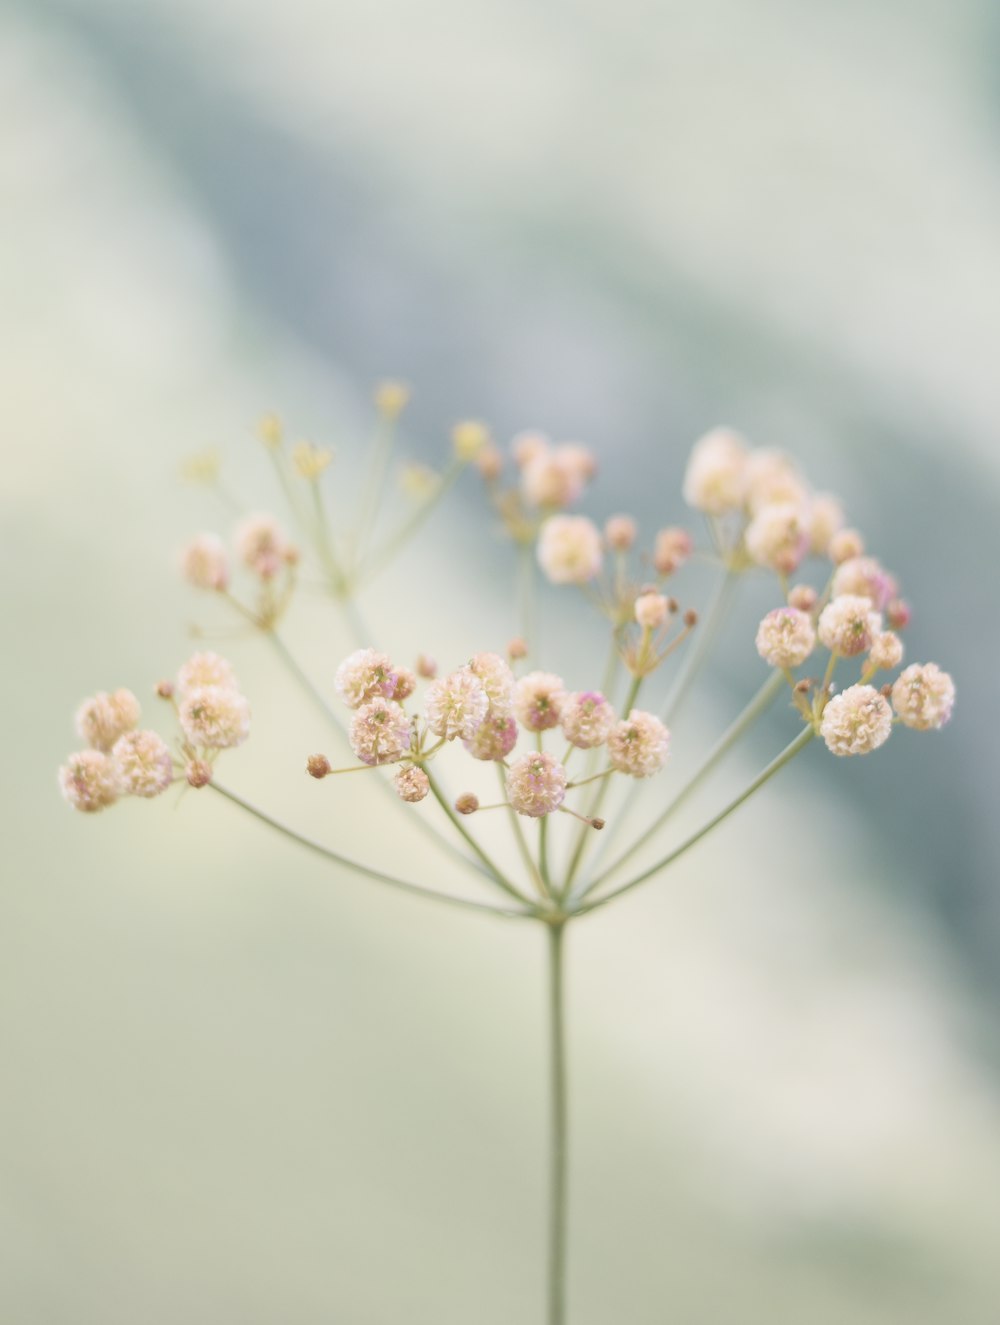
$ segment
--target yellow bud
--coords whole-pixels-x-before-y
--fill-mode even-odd
[[[187,482],[211,484],[215,482],[218,477],[220,469],[220,458],[217,451],[208,450],[189,457],[182,462],[181,471],[182,476]]]
[[[283,427],[280,419],[276,414],[271,413],[263,415],[258,426],[259,434],[265,445],[273,449],[277,449],[282,445],[283,437]]]
[[[410,389],[406,384],[396,381],[385,381],[378,384],[374,396],[375,405],[380,415],[388,421],[395,421],[402,413],[410,398]]]
[[[318,447],[307,441],[300,441],[292,448],[291,457],[293,465],[299,475],[308,480],[316,480],[328,466],[334,457],[331,449]]]
[[[461,461],[466,462],[474,460],[490,441],[489,431],[481,421],[467,420],[457,423],[452,431],[452,440],[456,457]]]
[[[407,496],[417,500],[426,499],[433,493],[439,481],[438,476],[434,471],[423,465],[414,463],[404,466],[400,473],[400,485]]]

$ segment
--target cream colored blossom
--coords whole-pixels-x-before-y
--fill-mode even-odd
[[[940,729],[950,720],[954,707],[956,691],[952,677],[933,663],[911,665],[897,678],[892,690],[892,704],[901,721],[910,728],[923,731]]]
[[[576,747],[586,749],[597,747],[606,741],[617,720],[613,707],[602,693],[595,691],[570,693],[561,706],[561,725],[567,740]]]
[[[792,669],[802,664],[814,651],[816,643],[816,632],[810,616],[805,612],[791,606],[774,609],[764,617],[757,632],[756,645],[759,654],[770,666],[783,669]]]
[[[177,691],[182,694],[194,688],[205,686],[219,686],[224,688],[239,689],[237,678],[232,665],[225,659],[212,651],[195,653],[179,670],[177,680]]]
[[[747,477],[748,447],[744,438],[730,429],[718,428],[707,433],[696,442],[688,462],[683,485],[684,500],[692,507],[711,515],[722,515],[742,508],[747,490]]]
[[[174,779],[173,758],[169,748],[156,731],[142,730],[125,733],[117,740],[112,751],[112,759],[116,768],[122,793],[145,798],[153,798],[165,791]]]
[[[121,735],[137,726],[141,712],[139,702],[131,691],[123,688],[112,693],[100,692],[82,702],[75,715],[75,729],[82,740],[92,748],[107,753]]]
[[[470,740],[489,712],[490,701],[482,682],[469,667],[464,667],[431,683],[427,690],[424,705],[424,716],[428,729],[439,737],[449,740],[459,739]]]
[[[750,514],[755,514],[766,506],[781,505],[791,505],[801,508],[807,507],[811,501],[808,486],[791,458],[779,451],[767,448],[750,451],[746,466],[746,504]]]
[[[835,566],[864,555],[865,543],[863,536],[857,529],[847,528],[839,531],[831,538],[828,548],[828,556]]]
[[[668,759],[670,750],[670,732],[656,715],[633,708],[627,718],[617,723],[608,737],[607,748],[612,765],[619,771],[636,778],[648,777],[660,771]]]
[[[398,667],[395,672],[395,683],[390,696],[394,700],[401,703],[412,696],[417,686],[417,677],[413,671],[404,667]]]
[[[468,666],[481,683],[489,701],[489,714],[493,717],[508,717],[512,711],[515,682],[514,674],[505,659],[494,653],[484,652],[473,656]]]
[[[870,598],[853,595],[844,595],[835,598],[826,606],[820,615],[818,623],[818,636],[823,645],[837,655],[844,657],[851,657],[866,653],[882,630],[882,619],[880,614],[874,610]]]
[[[356,650],[341,662],[335,675],[334,685],[338,695],[349,708],[356,709],[372,697],[394,698],[399,681],[399,674],[388,655],[370,648]]]
[[[74,809],[86,813],[95,813],[114,803],[119,793],[118,775],[114,762],[106,753],[96,749],[89,749],[70,755],[59,771],[59,783],[63,796]]]
[[[790,574],[798,568],[809,550],[808,511],[802,506],[790,503],[763,506],[758,510],[746,531],[745,539],[747,551],[753,561],[782,574]]]
[[[629,515],[617,515],[609,518],[606,522],[604,528],[604,539],[608,548],[617,552],[625,552],[631,549],[637,539],[637,522]]]
[[[898,592],[898,584],[894,577],[873,557],[862,556],[849,559],[839,564],[834,574],[832,585],[833,596],[850,595],[868,598],[877,611],[883,611]]]
[[[565,768],[550,754],[539,752],[522,755],[510,767],[507,778],[507,795],[510,806],[520,815],[536,818],[543,817],[555,811],[565,799],[567,784],[567,774]]]
[[[464,741],[464,747],[473,758],[483,761],[503,761],[511,752],[517,743],[519,732],[517,721],[513,717],[489,713],[470,738]]]
[[[230,570],[229,557],[222,539],[212,533],[203,533],[190,541],[183,550],[181,556],[181,571],[185,579],[197,588],[221,592],[227,588],[230,580]]]
[[[246,698],[232,687],[202,686],[188,691],[181,700],[178,712],[180,724],[185,736],[192,746],[213,749],[231,748],[242,744],[250,732],[250,709]]]
[[[670,605],[668,600],[664,595],[655,592],[641,594],[636,600],[634,606],[634,613],[636,621],[643,629],[656,630],[665,625],[670,613]]]
[[[539,450],[523,467],[521,473],[521,490],[523,498],[529,505],[549,509],[563,509],[578,502],[594,469],[592,457],[583,448],[564,445],[551,450]]]
[[[411,803],[418,803],[426,798],[430,790],[430,784],[428,776],[423,769],[409,764],[400,767],[395,774],[394,781],[396,792],[403,801]]]
[[[667,527],[657,533],[654,545],[653,560],[654,567],[660,575],[670,575],[677,571],[688,561],[694,550],[694,540],[686,530],[675,527]]]
[[[238,557],[247,567],[262,579],[270,579],[277,575],[283,565],[289,558],[292,549],[279,523],[272,515],[257,512],[246,517],[238,523],[233,532],[233,543]]]
[[[818,494],[812,498],[810,506],[810,549],[813,554],[824,557],[828,555],[832,540],[844,527],[846,519],[843,507],[838,498],[830,494]]]
[[[899,636],[893,631],[884,631],[875,638],[869,653],[869,661],[871,665],[881,670],[888,671],[894,670],[901,663],[904,653],[903,643]]]
[[[584,584],[594,579],[600,572],[602,564],[602,539],[596,525],[586,517],[555,516],[544,523],[537,546],[537,559],[547,578],[554,584]]]
[[[368,765],[378,765],[397,761],[410,751],[412,731],[410,720],[400,706],[393,701],[378,696],[369,700],[356,711],[349,732],[349,742],[354,753],[361,762]]]
[[[566,695],[563,679],[555,674],[533,671],[516,683],[514,698],[514,709],[518,720],[526,729],[537,732],[546,730],[559,724]]]
[[[460,462],[469,462],[477,458],[490,443],[489,429],[481,421],[467,420],[455,425],[452,431],[452,439],[455,456]]]
[[[855,685],[830,700],[824,710],[821,722],[821,734],[828,748],[837,756],[851,756],[868,754],[880,748],[888,739],[892,731],[892,711],[886,699],[870,685]]]

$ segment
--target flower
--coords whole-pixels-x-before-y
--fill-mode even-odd
[[[835,571],[832,583],[832,593],[834,597],[846,595],[868,598],[877,611],[883,611],[898,592],[898,584],[892,575],[887,572],[874,557],[857,556],[841,562]]]
[[[155,731],[144,730],[125,733],[116,742],[112,751],[112,758],[118,775],[121,792],[143,798],[154,798],[163,792],[171,785],[174,775],[172,754],[168,746]]]
[[[616,722],[616,715],[610,702],[599,691],[573,692],[566,696],[561,709],[561,725],[567,740],[574,746],[585,749],[593,748],[603,744],[607,739]]]
[[[540,535],[537,548],[537,559],[545,575],[554,584],[584,584],[595,578],[600,572],[602,564],[602,544],[600,532],[595,524],[585,517],[555,516],[546,522]]]
[[[516,744],[519,734],[518,724],[513,717],[489,713],[470,738],[464,741],[465,748],[475,759],[483,761],[503,761],[510,753]]]
[[[512,764],[508,772],[506,785],[509,804],[520,815],[536,818],[548,815],[561,805],[565,797],[567,785],[567,773],[562,764],[549,754],[539,752],[523,755]]]
[[[879,748],[888,740],[892,730],[892,711],[886,699],[870,685],[854,685],[830,700],[824,710],[819,730],[827,746],[836,756],[850,756],[868,754]]]
[[[212,779],[212,767],[206,760],[194,759],[188,762],[185,768],[185,779],[192,788],[199,789],[209,784]]]
[[[871,599],[850,594],[834,598],[819,615],[818,634],[822,645],[841,657],[851,657],[867,652],[876,638],[882,631],[882,619],[879,613],[873,610]]]
[[[694,549],[694,540],[686,530],[675,527],[667,527],[657,533],[654,545],[653,560],[654,567],[660,575],[669,575],[681,568],[689,559]]]
[[[552,449],[546,446],[535,448],[529,459],[521,463],[521,493],[528,505],[542,508],[563,509],[578,501],[588,481],[596,471],[596,464],[592,453],[582,447],[570,444],[564,444]]]
[[[489,445],[490,436],[486,425],[478,421],[468,420],[457,423],[452,430],[452,439],[455,456],[460,462],[471,462]]]
[[[182,698],[178,713],[180,724],[185,736],[193,746],[214,749],[230,748],[240,745],[248,738],[250,722],[250,709],[246,698],[235,688],[209,685],[193,688]]]
[[[409,386],[399,381],[388,380],[378,383],[373,398],[378,413],[385,419],[393,423],[400,416],[409,401],[411,392]]]
[[[761,621],[756,638],[756,646],[759,654],[770,666],[783,669],[796,668],[812,654],[816,644],[816,632],[810,617],[806,612],[792,606],[777,608],[769,613]]]
[[[667,597],[658,593],[652,592],[640,594],[637,598],[634,605],[634,613],[637,623],[645,629],[654,630],[659,629],[667,621],[669,614],[669,603]]]
[[[901,663],[904,652],[904,646],[899,636],[894,631],[885,631],[878,635],[873,642],[869,654],[869,664],[878,669],[888,671],[895,669]]]
[[[123,733],[137,726],[141,711],[138,700],[131,691],[123,688],[112,693],[100,692],[82,702],[75,715],[75,727],[78,735],[92,748],[107,753]]]
[[[636,778],[648,777],[660,771],[669,757],[670,745],[670,732],[656,715],[633,708],[626,719],[618,722],[609,735],[607,741],[608,752],[612,765],[619,771]]]
[[[604,527],[604,537],[607,547],[617,552],[626,552],[634,545],[637,535],[637,528],[636,521],[628,515],[616,515],[607,520]]]
[[[810,506],[810,551],[818,556],[827,556],[831,545],[831,541],[844,527],[846,519],[843,507],[838,499],[830,494],[819,494],[812,498]]]
[[[368,700],[379,695],[386,698],[394,698],[399,682],[399,676],[388,655],[368,648],[354,651],[341,662],[335,675],[334,686],[341,699],[349,708],[356,709]]]
[[[252,571],[262,579],[271,579],[277,574],[283,563],[289,559],[292,549],[277,520],[269,514],[257,513],[246,517],[237,524],[233,534],[234,547],[241,561]]]
[[[469,667],[464,667],[434,682],[429,686],[425,696],[424,717],[429,730],[440,737],[449,740],[459,739],[470,740],[489,712],[490,701],[482,682]]]
[[[555,674],[533,671],[516,683],[514,695],[514,706],[516,715],[520,723],[529,730],[537,732],[546,730],[559,724],[566,695],[563,679]]]
[[[767,505],[790,504],[801,508],[809,506],[810,498],[808,486],[791,458],[779,451],[767,447],[749,452],[746,468],[746,506],[752,516]]]
[[[950,720],[954,706],[956,692],[952,677],[933,663],[911,665],[897,678],[892,690],[892,705],[903,724],[915,730],[938,730]]]
[[[716,428],[703,436],[696,442],[688,462],[683,485],[684,500],[692,507],[709,515],[720,515],[742,508],[746,493],[748,449],[747,443],[737,432],[724,428]]]
[[[399,768],[396,772],[394,780],[396,792],[402,800],[411,803],[417,803],[426,798],[430,790],[430,784],[428,776],[424,770],[413,765],[407,764]]]
[[[851,528],[847,528],[839,531],[833,535],[828,546],[827,554],[835,566],[863,555],[865,548],[864,538],[858,530]]]
[[[86,813],[95,813],[114,803],[118,796],[119,790],[117,771],[113,760],[104,752],[93,748],[69,755],[65,765],[60,768],[58,777],[63,796],[74,809]]]
[[[486,652],[477,654],[470,660],[469,669],[479,680],[486,693],[489,703],[489,715],[495,717],[507,717],[512,710],[515,679],[510,667],[504,659],[495,653]]]
[[[192,689],[203,686],[217,686],[233,689],[239,688],[235,672],[231,664],[215,652],[201,652],[193,655],[179,670],[177,680],[177,690],[182,694]]]
[[[412,734],[410,721],[403,709],[394,701],[378,696],[364,703],[356,712],[349,731],[349,742],[356,757],[367,766],[395,762],[410,751]]]
[[[212,533],[203,533],[190,541],[183,550],[181,556],[181,572],[185,579],[197,588],[215,591],[224,591],[228,586],[230,578],[229,557],[222,539]]]
[[[754,562],[787,575],[797,569],[809,550],[808,513],[803,506],[791,503],[763,505],[758,510],[746,531],[745,540],[747,551]]]

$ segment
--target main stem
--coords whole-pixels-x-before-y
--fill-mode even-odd
[[[551,1170],[548,1281],[548,1325],[565,1325],[566,1315],[567,1227],[568,1203],[568,1097],[565,1015],[564,944],[565,922],[548,924],[550,1039]]]

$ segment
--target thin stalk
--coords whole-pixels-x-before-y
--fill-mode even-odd
[[[582,915],[602,907],[648,880],[675,862],[738,809],[796,756],[815,736],[813,726],[805,728],[785,750],[738,796],[701,828],[663,858],[629,881],[601,897],[578,908],[576,913]]]
[[[535,558],[533,544],[523,543],[519,545],[518,558],[518,620],[517,629],[527,644],[529,655],[536,666],[540,657],[540,644],[538,637],[537,581],[535,567]]]
[[[543,815],[539,821],[539,868],[544,889],[550,897],[554,892],[552,885],[549,866],[548,843],[548,815]]]
[[[453,826],[466,842],[486,868],[492,881],[505,892],[527,906],[532,906],[530,899],[519,891],[506,877],[463,824],[429,769],[425,766],[424,771],[428,779],[431,791]]]
[[[532,856],[520,822],[520,817],[508,801],[504,768],[500,762],[496,764],[501,787],[509,812],[512,831],[520,854],[528,875],[532,880],[541,897],[546,896],[546,889],[537,864]]]
[[[383,494],[396,435],[396,430],[393,420],[382,419],[377,429],[371,465],[368,474],[363,498],[360,505],[361,512],[354,537],[355,557],[359,561],[364,554],[365,546],[374,527]]]
[[[432,495],[418,506],[381,548],[375,549],[364,562],[356,578],[356,583],[365,584],[375,578],[418,530],[455,482],[465,467],[463,462],[454,460],[442,474]]]
[[[726,608],[739,579],[739,573],[728,568],[717,584],[699,624],[692,646],[686,652],[685,657],[666,699],[661,716],[665,722],[669,723],[707,659]]]
[[[550,1031],[550,1215],[548,1253],[548,1325],[565,1325],[568,1235],[568,1086],[565,1004],[564,946],[565,923],[548,925],[548,968]]]
[[[775,671],[768,679],[715,745],[689,781],[667,805],[657,818],[615,861],[577,892],[575,900],[580,901],[601,885],[640,850],[667,822],[708,777],[728,751],[769,707],[783,687],[784,679],[781,672]]]
[[[456,906],[506,918],[535,918],[532,911],[510,910],[449,894],[401,879],[353,860],[294,830],[224,786],[213,781],[208,784],[215,792],[285,837],[330,862],[401,891]]]

